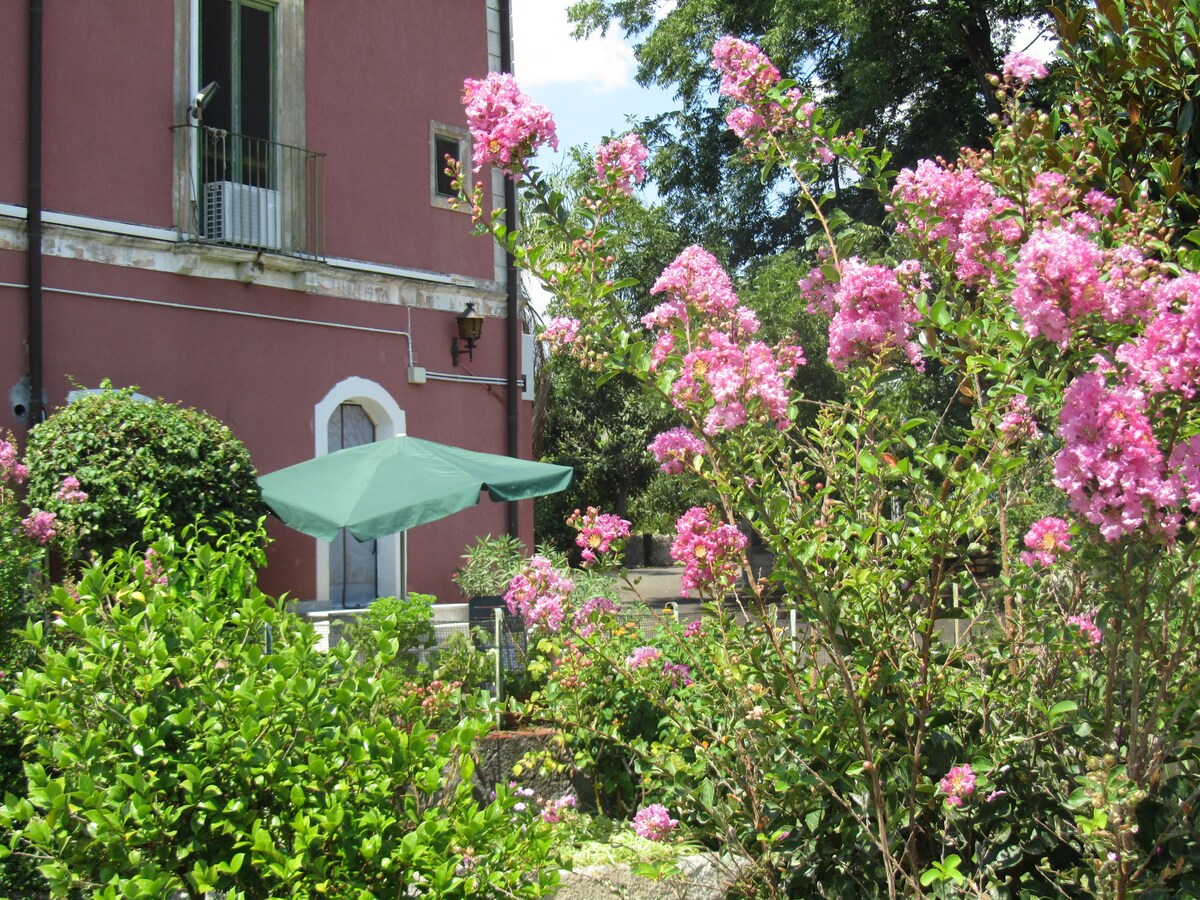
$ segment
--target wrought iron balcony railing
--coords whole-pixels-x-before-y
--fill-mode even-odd
[[[183,201],[186,220],[181,230],[193,240],[314,259],[325,258],[324,154],[271,141],[200,125],[175,125],[178,158],[179,196]]]

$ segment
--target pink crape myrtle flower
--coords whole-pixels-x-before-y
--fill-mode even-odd
[[[939,782],[939,789],[947,796],[945,801],[948,806],[959,807],[974,793],[976,784],[976,777],[970,764],[952,767]]]
[[[586,514],[581,514],[577,508],[566,523],[578,532],[575,544],[582,549],[582,556],[585,567],[597,561],[598,555],[621,550],[630,535],[630,522],[614,514],[603,514],[595,507],[588,507]]]
[[[574,614],[574,626],[580,637],[588,638],[599,629],[599,621],[606,616],[614,615],[620,611],[620,606],[607,597],[597,596],[586,601]]]
[[[692,685],[694,681],[690,674],[691,669],[689,665],[672,663],[669,661],[664,661],[663,670],[664,679],[674,688],[686,687]]]
[[[142,576],[147,580],[164,587],[169,582],[156,550],[152,547],[145,550],[142,566]]]
[[[641,646],[634,649],[630,655],[626,657],[625,663],[628,668],[635,669],[645,666],[660,659],[662,655],[660,650],[653,646]]]
[[[576,343],[579,337],[578,333],[581,322],[577,319],[569,317],[560,316],[551,318],[541,334],[541,338],[553,349],[561,349]]]
[[[873,359],[892,349],[901,349],[915,368],[922,369],[923,363],[919,346],[913,341],[913,324],[920,316],[912,300],[911,290],[900,283],[900,277],[910,274],[907,269],[899,271],[878,265],[867,265],[856,257],[842,262],[840,281],[834,293],[835,313],[829,327],[828,359],[834,367],[844,371],[851,362]]]
[[[754,334],[758,329],[758,322],[751,312],[741,307],[728,274],[712,254],[696,244],[684,249],[671,264],[666,267],[650,290],[651,295],[665,294],[667,300],[641,319],[647,328],[667,328],[677,325],[688,326],[692,310],[699,316],[701,325],[711,325],[743,335]]]
[[[1083,636],[1092,644],[1098,646],[1103,642],[1103,633],[1094,621],[1096,610],[1092,610],[1086,614],[1074,615],[1066,617],[1066,624],[1077,628]]]
[[[1037,438],[1040,433],[1035,420],[1028,404],[1028,399],[1023,393],[1010,398],[1007,410],[1002,417],[998,427],[999,431],[1014,440],[1024,440]]]
[[[897,177],[892,196],[894,201],[907,207],[897,223],[897,232],[909,235],[931,247],[945,241],[945,251],[955,260],[957,277],[972,284],[991,283],[994,273],[1006,267],[1005,247],[1013,245],[1021,238],[1021,226],[1009,213],[1014,209],[1012,202],[998,195],[992,185],[981,180],[970,167],[950,167],[941,161],[922,160],[915,169],[903,169]]]
[[[1191,400],[1195,398],[1200,384],[1200,274],[1194,274],[1159,282],[1154,286],[1153,295],[1156,312],[1140,337],[1118,348],[1116,358],[1126,366],[1126,384],[1154,394],[1171,391]]]
[[[565,616],[565,605],[574,586],[573,582],[557,573],[549,560],[541,556],[534,556],[510,582],[505,601],[510,613],[521,616],[529,627],[536,627],[552,632],[560,632]]]
[[[631,132],[620,138],[610,140],[601,145],[596,154],[594,166],[598,177],[602,183],[612,182],[618,190],[627,195],[631,194],[633,185],[640,185],[647,175],[643,164],[648,159],[648,153],[637,133]]]
[[[57,518],[56,513],[38,510],[33,510],[21,523],[24,533],[40,545],[45,546],[55,537],[56,533],[55,527]]]
[[[705,454],[707,449],[703,441],[686,428],[680,426],[658,434],[647,448],[666,474],[679,474],[692,467],[696,458]]]
[[[1011,302],[1022,319],[1025,332],[1033,337],[1041,336],[1065,350],[1071,335],[1071,322],[1087,314],[1103,310],[1105,288],[1101,282],[1101,273],[1105,260],[1102,250],[1087,238],[1063,228],[1053,228],[1035,232],[1020,250],[1016,265],[1016,278]]]
[[[1193,513],[1200,513],[1200,435],[1195,435],[1178,443],[1173,450],[1169,462],[1169,467],[1183,492],[1182,500],[1186,502]]]
[[[543,821],[549,824],[557,824],[562,821],[568,810],[574,810],[578,804],[574,795],[567,794],[558,799],[546,802],[541,813]]]
[[[728,334],[713,331],[708,334],[709,346],[696,349],[686,355],[678,378],[671,388],[672,403],[679,409],[685,409],[689,403],[711,405],[705,419],[704,432],[711,435],[740,426],[748,421],[748,405],[755,408],[754,418],[761,423],[771,422],[781,431],[790,425],[788,406],[790,397],[789,382],[797,367],[805,362],[802,349],[785,344],[775,351],[758,340],[741,347]]]
[[[651,804],[638,811],[633,818],[633,827],[636,834],[644,839],[656,842],[662,842],[668,839],[672,831],[676,829],[679,824],[678,820],[671,818],[668,810],[662,804]]]
[[[1109,390],[1102,375],[1094,372],[1078,376],[1066,389],[1058,432],[1064,443],[1054,460],[1056,486],[1067,493],[1072,511],[1098,527],[1105,540],[1115,541],[1145,524],[1171,538],[1179,528],[1180,516],[1177,506],[1182,493],[1177,478],[1167,472],[1161,449],[1148,421],[1144,393],[1122,385]]]
[[[491,72],[484,80],[465,79],[463,99],[473,144],[473,168],[477,173],[484,165],[495,165],[510,173],[519,172],[525,159],[545,143],[557,150],[558,144],[555,124],[549,111],[521,92],[513,76],[508,73]]]
[[[713,60],[712,67],[721,73],[719,93],[741,103],[761,102],[766,91],[780,82],[780,73],[763,51],[753,44],[732,36],[726,35],[715,42],[712,50]]]
[[[21,484],[28,479],[29,471],[26,465],[20,462],[16,447],[10,442],[0,438],[0,481],[11,481],[17,484]]]
[[[1046,517],[1034,522],[1023,539],[1028,550],[1020,554],[1020,558],[1023,563],[1032,567],[1036,565],[1044,568],[1053,564],[1060,553],[1071,552],[1069,523],[1059,517]]]
[[[72,476],[68,476],[63,479],[61,486],[55,494],[55,499],[68,504],[79,503],[88,500],[88,494],[80,489],[80,483],[76,477]]]
[[[737,575],[741,551],[747,546],[747,538],[734,526],[726,523],[714,524],[707,509],[694,506],[677,521],[676,526],[678,533],[670,551],[673,560],[683,563],[684,571],[681,577],[681,595],[685,596],[692,590],[722,589],[730,584]]]
[[[1046,67],[1042,61],[1021,52],[1011,52],[1003,60],[1002,74],[1007,78],[1017,82],[1023,86],[1034,80],[1045,78],[1048,73]]]

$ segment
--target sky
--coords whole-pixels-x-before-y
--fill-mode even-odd
[[[541,167],[549,172],[561,164],[566,149],[579,143],[595,147],[603,136],[628,131],[628,115],[645,116],[676,108],[670,91],[642,88],[635,82],[636,64],[632,47],[623,41],[619,28],[611,29],[605,37],[594,35],[583,41],[573,40],[566,12],[571,0],[513,0],[514,73],[523,92],[553,112],[561,147],[557,154],[544,151],[537,156]]]

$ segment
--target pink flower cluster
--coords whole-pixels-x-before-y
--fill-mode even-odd
[[[1036,231],[1021,248],[1017,258],[1012,303],[1022,319],[1026,333],[1032,336],[1039,335],[1065,349],[1069,342],[1074,324],[1082,317],[1094,314],[1109,322],[1127,323],[1146,318],[1152,299],[1143,271],[1145,262],[1137,251],[1126,246],[1104,251],[1073,224]]]
[[[511,74],[492,72],[485,79],[465,79],[463,100],[472,137],[474,171],[478,172],[485,165],[495,165],[510,173],[519,172],[525,159],[545,143],[557,150],[558,142],[554,121],[549,111],[522,93]]]
[[[841,279],[832,295],[832,304],[835,310],[829,329],[828,359],[835,368],[843,371],[851,362],[873,360],[894,349],[902,350],[911,364],[920,370],[923,366],[920,348],[913,339],[913,323],[920,318],[913,301],[913,290],[920,288],[920,276],[911,263],[892,269],[879,265],[867,265],[857,258],[850,258],[841,264]]]
[[[45,546],[55,537],[56,533],[55,527],[57,518],[56,513],[38,510],[33,510],[30,515],[23,519],[21,524],[25,534],[40,545]]]
[[[976,784],[976,776],[969,764],[952,767],[939,782],[939,789],[947,796],[945,801],[948,806],[958,807],[963,805],[964,801],[974,793]]]
[[[1178,478],[1165,471],[1162,451],[1148,421],[1144,392],[1124,385],[1109,389],[1100,373],[1092,372],[1077,377],[1066,389],[1058,432],[1065,443],[1055,458],[1055,484],[1068,495],[1072,510],[1097,527],[1106,540],[1115,541],[1145,523],[1173,538],[1181,518],[1176,508],[1181,492]]]
[[[163,568],[157,551],[152,547],[145,550],[142,566],[142,575],[146,580],[161,586],[167,584],[168,579]]]
[[[680,373],[671,390],[672,402],[679,410],[691,403],[709,406],[704,425],[704,432],[710,435],[744,425],[752,414],[760,423],[770,422],[781,431],[790,425],[788,407],[790,396],[789,382],[797,367],[804,364],[803,352],[799,347],[782,345],[774,351],[761,341],[750,342],[743,347],[720,331],[709,334],[709,347],[691,350],[684,358]]]
[[[84,502],[88,499],[88,494],[80,489],[80,483],[76,477],[72,476],[68,476],[63,479],[62,484],[54,496],[59,501],[69,504]]]
[[[664,677],[670,686],[677,688],[690,686],[694,681],[690,674],[690,665],[672,663],[669,661],[664,661],[663,670]]]
[[[766,91],[780,82],[780,73],[765,54],[756,45],[728,35],[717,40],[712,48],[713,66],[721,75],[719,91],[721,95],[729,97],[740,103],[752,103],[760,99]]]
[[[575,543],[582,549],[583,565],[588,566],[597,562],[597,554],[618,553],[624,548],[625,542],[630,536],[630,522],[614,514],[603,514],[595,507],[588,507],[586,514],[581,514],[577,508],[567,520],[567,524],[578,532]]]
[[[0,439],[0,481],[10,481],[20,484],[27,480],[29,473],[27,466],[20,461],[15,445],[6,440]]]
[[[1098,646],[1103,642],[1103,633],[1093,620],[1097,611],[1093,610],[1086,614],[1068,616],[1065,624],[1078,628],[1081,634],[1092,644]]]
[[[1154,316],[1140,337],[1118,349],[1116,358],[1126,366],[1126,384],[1141,387],[1152,395],[1170,390],[1189,400],[1195,399],[1200,381],[1200,274],[1190,274],[1183,277],[1159,282],[1153,288]]]
[[[534,556],[510,582],[505,601],[510,613],[521,616],[529,628],[540,628],[552,632],[560,632],[565,616],[564,606],[574,586],[573,582],[557,573],[549,560],[541,556]]]
[[[1033,523],[1024,538],[1024,542],[1028,550],[1020,554],[1020,558],[1023,563],[1030,566],[1037,565],[1044,568],[1053,564],[1060,553],[1071,552],[1069,523],[1059,517],[1046,517]]]
[[[630,669],[635,669],[640,668],[660,659],[662,655],[660,650],[653,646],[641,646],[634,649],[630,655],[625,659],[626,666]]]
[[[767,56],[755,45],[727,35],[719,40],[713,46],[713,68],[721,73],[720,94],[731,98],[740,104],[727,114],[725,121],[729,128],[749,147],[756,146],[768,133],[778,133],[786,129],[792,129],[792,136],[807,139],[807,151],[825,165],[831,164],[837,158],[830,145],[814,126],[815,104],[796,88],[788,89],[781,102],[770,98],[769,91],[780,82],[780,74]]]
[[[1022,393],[1011,398],[1008,405],[1008,410],[1002,417],[998,430],[1013,440],[1025,440],[1039,437],[1039,430],[1028,404],[1028,398]]]
[[[607,141],[597,151],[594,164],[597,176],[603,183],[613,183],[618,190],[628,195],[632,193],[632,185],[643,183],[646,173],[643,163],[648,159],[648,152],[642,143],[638,134],[631,132],[620,138]]]
[[[737,336],[754,334],[760,326],[754,313],[740,305],[728,274],[712,254],[696,244],[684,249],[671,264],[666,267],[651,289],[651,295],[665,294],[668,298],[640,320],[647,328],[667,329],[677,325],[687,328],[694,313],[701,325],[728,331]]]
[[[567,794],[557,800],[545,801],[541,814],[544,821],[549,824],[556,824],[562,821],[568,811],[576,809],[577,803],[575,796],[571,794]]]
[[[666,474],[679,474],[692,467],[696,457],[704,455],[707,449],[703,441],[695,436],[686,428],[680,426],[661,433],[647,447]]]
[[[574,614],[574,626],[580,637],[588,638],[599,629],[598,620],[607,615],[614,615],[620,611],[620,606],[607,597],[597,596],[586,601]]]
[[[1004,58],[1002,72],[1005,78],[1013,80],[1023,86],[1034,80],[1045,78],[1047,74],[1047,69],[1041,61],[1029,55],[1019,52],[1011,52]]]
[[[1016,243],[1021,237],[1021,225],[1010,216],[1014,206],[1008,199],[998,196],[991,185],[979,179],[970,167],[952,168],[939,161],[922,160],[915,170],[905,169],[897,176],[892,200],[907,207],[897,223],[897,233],[912,235],[931,246],[945,240],[945,251],[955,261],[957,277],[967,282],[977,284],[989,282],[994,272],[1005,264],[1004,246]]]
[[[560,316],[551,318],[541,335],[542,339],[547,342],[552,350],[565,348],[577,342],[580,323],[578,319]]]
[[[677,534],[670,551],[672,559],[685,565],[681,579],[681,595],[686,595],[692,590],[720,590],[728,587],[737,576],[740,553],[747,546],[747,538],[734,526],[726,523],[716,524],[711,520],[709,511],[701,507],[693,507],[676,521]]]
[[[633,818],[633,827],[636,834],[643,839],[658,842],[665,841],[679,824],[678,820],[671,818],[668,810],[662,804],[651,804],[638,811]]]
[[[789,382],[797,367],[806,363],[801,348],[785,344],[773,349],[760,341],[746,342],[760,327],[754,313],[739,304],[729,276],[712,255],[699,246],[690,246],[666,268],[651,290],[652,294],[667,294],[667,298],[642,319],[643,324],[658,333],[651,355],[651,369],[656,370],[675,352],[677,338],[682,331],[689,343],[679,375],[671,390],[672,401],[678,409],[694,404],[708,407],[704,429],[709,434],[740,426],[751,419],[785,429],[788,425]]]
[[[1178,443],[1172,452],[1169,464],[1172,474],[1180,486],[1183,495],[1181,499],[1185,500],[1193,513],[1200,513],[1200,435],[1195,435]]]

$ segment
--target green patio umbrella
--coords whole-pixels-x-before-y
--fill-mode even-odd
[[[334,540],[343,526],[358,540],[370,540],[442,518],[477,504],[484,489],[493,500],[518,500],[558,492],[569,486],[573,476],[572,468],[471,451],[407,436],[399,436],[329,453],[260,477],[264,501],[284,523],[300,531],[325,540]]]

